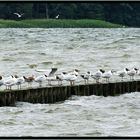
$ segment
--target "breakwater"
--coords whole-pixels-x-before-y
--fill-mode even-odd
[[[108,96],[114,96],[121,95],[121,94],[133,92],[140,91],[140,81],[127,81],[123,82],[109,83],[104,83],[96,84],[98,83],[83,85],[85,84],[76,85],[72,86],[66,85],[68,86],[56,86],[48,87],[32,88],[19,90],[1,91],[0,94],[0,106],[15,106],[15,103],[18,101],[34,103],[54,103],[62,101],[64,101],[73,95],[84,96],[88,96],[92,95],[103,96],[107,97]]]

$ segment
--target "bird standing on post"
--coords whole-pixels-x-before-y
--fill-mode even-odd
[[[91,73],[89,71],[85,74],[80,75],[84,80],[86,85],[87,83],[88,85],[88,81],[91,75]]]
[[[99,80],[101,79],[102,75],[105,71],[101,69],[91,75],[92,78],[96,80],[96,83],[100,83]]]

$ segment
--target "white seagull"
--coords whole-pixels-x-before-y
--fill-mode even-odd
[[[46,80],[47,76],[48,75],[42,75],[37,77],[33,80],[38,83],[39,83],[40,88],[42,86],[42,82]]]
[[[62,72],[63,76],[63,78],[64,80],[69,81],[71,86],[74,85],[74,81],[76,80],[78,75],[74,74],[71,74]]]
[[[87,83],[88,85],[88,81],[91,75],[91,72],[88,71],[86,74],[82,74],[80,75],[84,80],[86,85]]]
[[[21,14],[17,13],[12,13],[16,15],[17,15],[18,18],[21,18],[24,14],[25,13]]]
[[[47,70],[43,69],[37,69],[34,71],[40,72],[44,72],[45,75],[50,76],[54,76],[54,75],[57,70],[57,68],[53,68],[49,69],[45,69]]]
[[[127,72],[127,76],[128,74],[130,76],[130,80],[134,80],[134,76],[137,74],[137,70],[138,69],[134,68],[131,70],[127,68],[125,68]]]
[[[19,78],[16,74],[15,77],[17,79],[17,83],[16,84],[18,87],[18,89],[21,89],[21,84],[25,83],[25,77],[24,76],[20,77]]]
[[[11,90],[13,85],[16,85],[17,81],[18,80],[14,77],[10,79],[9,77],[9,80],[4,81],[4,84],[6,87],[7,90],[7,86],[9,90]]]
[[[109,83],[109,80],[111,77],[113,73],[112,70],[107,71],[109,72],[103,72],[102,74],[102,78],[105,78],[107,83],[108,81]]]
[[[100,78],[101,80],[102,75],[105,71],[101,69],[91,75],[92,78],[96,80],[96,83],[99,83]]]
[[[59,18],[59,14],[54,18],[58,19]]]
[[[115,72],[115,76],[116,75],[122,78],[121,80],[122,82],[124,78],[127,74],[126,68],[123,70]]]

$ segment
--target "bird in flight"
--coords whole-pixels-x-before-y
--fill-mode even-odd
[[[59,18],[59,14],[54,18],[58,19]]]
[[[21,18],[24,14],[25,13],[21,14],[17,13],[12,13],[18,16],[18,18]]]

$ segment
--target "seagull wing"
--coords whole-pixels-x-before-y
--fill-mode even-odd
[[[18,16],[21,16],[17,13],[12,13]]]
[[[38,72],[42,72],[46,73],[44,74],[48,76],[51,71],[51,69],[46,69],[48,70],[42,69],[37,69],[34,71]]]
[[[52,68],[52,69],[48,76],[53,76],[54,74],[57,70],[57,68]]]

